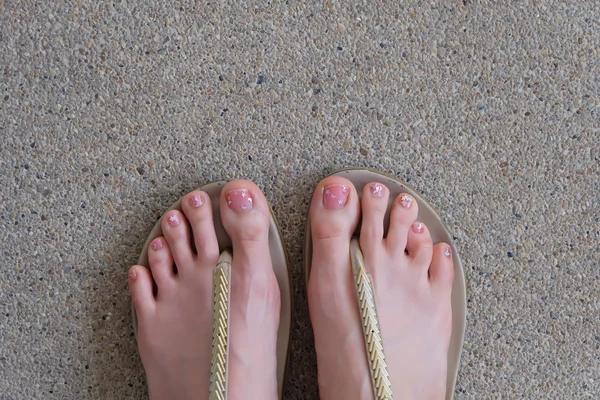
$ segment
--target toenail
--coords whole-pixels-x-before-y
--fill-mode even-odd
[[[422,223],[417,222],[413,224],[412,227],[413,232],[417,233],[421,233],[424,231],[424,227]]]
[[[204,201],[201,195],[196,194],[196,195],[191,196],[189,199],[189,205],[194,208],[198,208],[203,205]]]
[[[137,275],[136,271],[137,270],[133,269],[129,272],[128,276],[131,281],[134,281],[136,279]]]
[[[400,203],[402,207],[407,208],[407,209],[411,207],[413,200],[414,199],[410,196],[405,194],[403,194],[399,196],[399,203]]]
[[[168,222],[169,226],[173,227],[177,227],[180,223],[181,221],[178,215],[177,214],[173,214],[168,218]]]
[[[324,197],[323,198],[323,204],[325,208],[330,209],[340,209],[344,207],[347,201],[349,194],[349,190],[347,186],[343,185],[329,185],[323,188]]]
[[[248,189],[238,189],[234,190],[228,191],[225,195],[226,202],[230,209],[237,212],[249,210],[253,208],[253,200]]]
[[[375,197],[383,197],[384,192],[383,187],[384,186],[378,183],[374,183],[370,185],[370,189],[371,195],[373,195]]]
[[[161,249],[163,246],[162,242],[160,239],[156,239],[152,241],[150,246],[152,250],[156,251]]]
[[[451,250],[449,246],[447,246],[445,250],[444,254],[446,257],[450,257],[451,255]]]

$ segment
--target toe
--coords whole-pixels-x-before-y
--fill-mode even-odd
[[[213,212],[210,198],[205,192],[199,191],[194,191],[185,196],[182,200],[182,209],[192,229],[193,241],[196,250],[198,262],[202,265],[209,265],[213,267],[217,263],[219,255],[219,248],[213,221]]]
[[[385,185],[377,182],[373,182],[364,187],[361,201],[362,221],[360,235],[360,244],[362,249],[375,248],[381,245],[384,233],[384,219],[388,204],[389,190]]]
[[[138,265],[131,267],[128,277],[129,288],[133,304],[137,313],[141,315],[146,315],[154,309],[155,301],[153,294],[153,286],[152,277],[148,268]]]
[[[188,223],[183,213],[177,210],[171,210],[166,213],[162,219],[161,225],[163,233],[167,242],[175,263],[177,267],[177,271],[181,271],[192,268],[194,264],[193,252],[191,246],[191,236]]]
[[[229,398],[273,398],[277,397],[276,361],[277,357],[276,346],[281,304],[281,295],[270,257],[269,236],[271,213],[267,200],[257,185],[247,180],[234,180],[223,187],[220,198],[220,212],[223,225],[232,242],[233,254],[231,277],[231,346],[228,351],[237,359],[229,365],[228,381],[236,383],[228,385]],[[262,388],[267,395],[259,396],[249,394],[248,388]],[[262,362],[262,367],[257,369],[251,361],[254,356]],[[251,385],[239,385],[247,380]]]
[[[392,206],[390,217],[390,226],[386,240],[386,244],[389,249],[395,249],[398,251],[403,252],[407,244],[407,239],[411,226],[416,220],[418,213],[418,205],[414,198],[411,195],[403,193],[396,197]]]
[[[156,283],[159,289],[169,286],[174,277],[174,263],[169,246],[164,237],[158,237],[151,242],[148,251],[148,258],[153,279]]]
[[[444,288],[451,289],[454,278],[454,272],[452,254],[452,250],[448,244],[443,242],[435,245],[433,249],[433,255],[429,270],[429,275],[430,279],[434,284],[438,284]]]
[[[428,268],[431,262],[433,245],[429,230],[427,228],[422,222],[416,222],[412,224],[408,233],[406,249],[408,253],[408,256],[413,266],[427,271]]]
[[[313,246],[313,261],[317,256],[320,262],[317,264],[324,264],[323,261],[333,261],[340,258],[349,258],[349,242],[357,226],[360,215],[360,204],[358,195],[352,183],[347,179],[333,175],[320,182],[313,195],[310,210],[311,231]]]
[[[268,256],[268,237],[270,221],[270,210],[267,200],[258,186],[252,182],[244,180],[236,180],[226,184],[221,193],[221,205],[220,209],[223,225],[232,241],[234,256],[236,260],[245,259],[250,260],[254,258],[264,259],[264,255]],[[243,261],[244,265],[249,264]],[[262,265],[266,263],[256,263]]]
[[[317,358],[321,398],[368,398],[369,394],[364,390],[372,390],[369,379],[367,359],[362,332],[358,302],[350,262],[350,241],[357,227],[361,212],[359,197],[353,184],[347,179],[337,176],[331,176],[319,183],[314,193],[310,208],[310,222],[312,241],[312,251],[311,268],[308,286],[308,302],[314,334],[314,339]]]

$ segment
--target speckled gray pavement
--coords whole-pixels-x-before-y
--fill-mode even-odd
[[[294,307],[290,368],[285,388],[285,399],[317,399],[316,367],[302,272],[303,231],[311,191],[321,178],[342,167],[370,166],[398,176],[426,196],[448,224],[464,259],[468,294],[468,322],[456,399],[600,399],[600,115],[600,3],[596,1],[530,1],[508,2],[445,1],[359,2],[248,2],[239,6],[211,2],[43,1],[0,1],[0,192],[1,196],[0,335],[0,399],[139,399],[147,396],[145,379],[132,331],[125,272],[137,259],[149,231],[164,210],[185,193],[206,182],[228,176],[255,180],[269,199],[282,228],[292,263]]]

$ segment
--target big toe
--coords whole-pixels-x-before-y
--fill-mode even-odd
[[[325,315],[336,314],[342,310],[352,312],[353,296],[351,280],[350,255],[350,240],[357,226],[360,215],[360,202],[355,188],[350,181],[344,178],[333,176],[321,181],[314,192],[310,210],[310,224],[312,240],[312,254],[310,275],[308,284],[309,302],[311,309],[311,314],[316,310],[324,310]]]
[[[228,372],[230,379],[235,385],[229,384],[228,389],[230,398],[275,398],[277,391],[277,355],[276,350],[277,336],[280,313],[280,292],[271,260],[269,244],[269,233],[271,217],[269,205],[264,195],[255,183],[244,180],[236,180],[227,184],[222,190],[220,200],[220,209],[223,225],[232,242],[233,251],[231,287],[231,346],[229,351],[234,362]],[[270,396],[259,397],[248,395],[249,388],[237,383],[251,380],[253,389],[259,388]],[[261,367],[256,368],[257,361]]]
[[[319,379],[321,398],[369,398],[370,385],[358,308],[358,301],[354,287],[350,262],[350,242],[358,224],[360,216],[360,203],[357,191],[350,181],[342,177],[332,176],[321,181],[314,192],[310,210],[310,222],[312,241],[312,254],[310,275],[308,285],[308,300],[311,319],[313,327],[319,372]],[[351,349],[347,357],[340,357]],[[347,365],[353,365],[349,372]],[[331,371],[345,371],[339,373]]]
[[[270,210],[267,200],[258,186],[251,181],[243,180],[236,180],[227,184],[223,189],[221,195],[221,216],[224,227],[232,241],[234,253],[234,259],[240,260],[242,258],[248,260],[263,259],[268,250],[268,237],[270,222]]]
[[[333,259],[341,257],[349,258],[349,247],[350,239],[356,229],[360,215],[360,205],[357,191],[350,181],[342,177],[332,176],[321,181],[314,192],[310,209],[310,220],[313,250],[313,260]]]

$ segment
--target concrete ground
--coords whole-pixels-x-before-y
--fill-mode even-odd
[[[17,1],[0,1],[0,263],[0,399],[137,399],[146,397],[146,384],[132,329],[125,271],[136,261],[145,238],[161,213],[183,194],[208,181],[230,176],[255,180],[271,202],[284,233],[292,264],[294,308],[289,380],[285,387],[285,399],[317,399],[316,367],[302,273],[303,230],[311,191],[321,178],[345,166],[369,166],[394,174],[424,194],[445,220],[464,259],[468,302],[467,332],[456,392],[457,399],[600,399],[600,116],[600,3],[596,1],[483,1],[321,2],[239,2]]]

